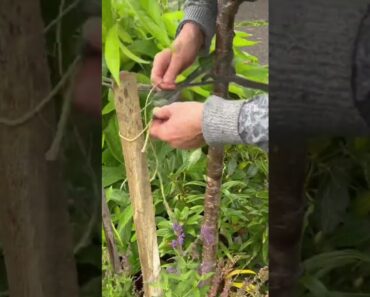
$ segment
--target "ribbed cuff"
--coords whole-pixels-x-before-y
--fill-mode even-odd
[[[200,56],[204,56],[209,54],[210,47],[212,39],[215,33],[215,20],[210,13],[209,9],[207,7],[195,6],[189,6],[184,9],[185,14],[184,18],[177,28],[176,36],[179,34],[183,27],[187,22],[193,22],[197,24],[200,28],[204,34],[204,43],[199,53]]]
[[[235,144],[241,144],[242,140],[239,134],[238,128],[239,124],[239,116],[242,106],[246,102],[242,100],[226,100],[216,96],[210,96],[205,103],[203,114],[202,127],[203,136],[207,144],[212,145]]]

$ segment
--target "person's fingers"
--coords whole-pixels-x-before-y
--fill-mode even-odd
[[[76,71],[74,78],[73,95],[73,102],[76,107],[83,112],[100,118],[101,112],[101,103],[102,103],[100,94],[101,94],[101,57],[90,57],[92,58],[83,59],[80,64]]]
[[[171,117],[171,111],[169,107],[167,106],[165,106],[160,108],[158,107],[154,108],[153,111],[153,115],[155,119],[160,120],[162,121],[167,120]]]
[[[173,88],[177,87],[176,86],[176,78],[183,69],[184,67],[184,62],[182,57],[175,53],[173,54],[172,55],[171,60],[167,70],[163,77],[163,81],[161,85]]]
[[[163,121],[158,119],[154,119],[151,124],[149,132],[151,136],[151,137],[162,140],[162,141],[166,141],[166,139],[163,127]]]
[[[101,22],[101,18],[97,17],[91,17],[83,24],[82,33],[83,38],[90,46],[99,50],[101,50],[102,44],[102,35]]]
[[[156,55],[153,62],[153,65],[151,73],[151,80],[154,86],[155,85],[160,85],[163,80],[163,78],[170,63],[172,53],[170,49],[166,49]]]
[[[152,124],[150,126],[149,132],[152,137],[155,138],[160,138],[158,137],[159,135],[159,130],[160,122],[161,121],[153,119]]]

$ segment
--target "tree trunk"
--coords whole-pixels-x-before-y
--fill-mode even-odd
[[[270,272],[269,283],[269,295],[275,297],[293,297],[297,296],[295,291],[300,272],[301,248],[300,248],[305,208],[304,192],[304,188],[306,157],[305,144],[304,140],[296,136],[291,138],[290,142],[280,141],[271,135],[269,160],[270,166],[269,181],[270,185],[269,194],[269,268]]]
[[[218,230],[218,225],[220,209],[220,190],[222,181],[222,177],[224,154],[224,148],[221,146],[215,147],[211,146],[208,151],[207,186],[205,196],[204,218],[201,232],[203,243],[203,249],[201,270],[202,274],[214,272],[217,262]],[[214,77],[222,77],[232,75],[233,46],[234,30],[234,20],[241,1],[237,0],[220,0],[218,3],[218,13],[216,25],[216,49]],[[228,97],[228,82],[216,82],[214,88],[214,94],[224,98]],[[206,283],[210,284],[210,279]]]
[[[326,1],[316,0],[303,1],[285,0],[279,0],[270,2],[270,33],[269,37],[270,57],[270,121],[272,130],[271,134],[287,134],[295,132],[309,136],[341,135],[365,134],[369,132],[364,121],[355,106],[352,81],[353,77],[354,52],[361,22],[368,11],[369,0],[348,1],[344,0],[330,0]]]
[[[78,297],[77,275],[73,256],[73,252],[67,208],[67,200],[62,195],[59,186],[60,176],[57,164],[45,162],[45,154],[53,139],[54,127],[54,108],[51,104],[24,124],[12,127],[0,124],[0,137],[1,141],[0,158],[2,173],[0,181],[0,236],[4,250],[9,286],[9,294],[13,297]],[[0,118],[17,118],[31,109],[48,95],[51,89],[44,40],[42,18],[38,1],[4,0],[0,2],[0,69],[1,73],[0,88]]]

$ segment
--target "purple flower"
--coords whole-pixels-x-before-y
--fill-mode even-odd
[[[185,234],[183,233],[179,235],[177,239],[178,243],[179,246],[183,246],[185,238]]]
[[[171,243],[172,248],[175,249],[177,248],[178,244],[177,240],[173,240]]]
[[[175,223],[173,225],[173,230],[175,231],[176,235],[179,235],[183,233],[183,226],[179,224]]]
[[[178,271],[177,271],[176,267],[168,267],[167,270],[168,273],[173,274],[177,274]]]
[[[177,239],[172,241],[171,245],[173,249],[180,248],[183,246],[185,238],[184,229],[183,231],[183,226],[179,224],[175,223],[173,224],[173,228],[175,232]]]

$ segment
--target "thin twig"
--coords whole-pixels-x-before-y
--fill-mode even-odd
[[[161,173],[160,174],[160,170],[158,170],[157,173],[160,185],[160,190],[165,208],[172,224],[173,223],[175,218],[174,213],[168,203],[164,190],[164,185]],[[152,142],[150,140],[150,145],[152,149],[153,155],[154,156],[157,168],[159,168],[159,162],[158,157],[156,153],[155,148]]]
[[[191,83],[183,83],[185,84],[180,83],[176,86],[175,90],[165,91],[159,91],[162,92],[177,92],[183,89],[214,84],[214,83],[219,82],[217,83],[227,82],[234,83],[247,88],[259,89],[264,91],[268,91],[268,84],[253,81],[241,76],[237,75],[231,75],[233,76],[224,77],[220,77],[218,78],[214,76],[210,76],[214,79],[212,80],[208,80],[199,82]],[[140,91],[149,91],[152,87],[151,85],[147,84],[139,84],[138,89]]]
[[[225,282],[223,290],[221,294],[221,297],[227,297],[229,296],[230,288],[231,290],[233,280],[231,279],[226,279]]]
[[[101,184],[97,177],[93,167],[92,167],[90,158],[87,158],[86,163],[87,170],[91,180],[94,193],[95,197],[97,198],[95,204],[94,211],[91,217],[87,227],[86,231],[80,240],[76,245],[74,249],[74,253],[75,255],[83,248],[87,245],[95,226],[99,216],[99,212],[100,208],[99,206],[100,196],[100,191],[98,188],[98,184]],[[88,156],[89,155],[84,145],[81,137],[76,127],[74,127],[74,133],[78,144],[80,149],[84,156]]]
[[[116,244],[115,244],[113,228],[111,217],[106,199],[105,194],[103,189],[102,194],[102,213],[103,227],[106,239],[109,256],[112,267],[115,274],[118,274],[122,272],[122,267],[120,264],[119,256],[117,252]]]
[[[52,161],[56,160],[60,150],[61,144],[66,128],[70,112],[70,110],[72,103],[72,95],[74,84],[71,82],[68,87],[64,97],[62,109],[55,136],[51,145],[48,151],[46,152],[45,157],[47,161]]]
[[[63,61],[62,42],[62,19],[64,19],[60,16],[62,15],[65,3],[65,0],[61,0],[59,7],[59,14],[57,19],[59,20],[57,24],[56,33],[56,40],[58,51],[58,63],[59,75],[62,76],[63,70]]]
[[[51,28],[57,24],[59,24],[58,23],[62,17],[63,17],[67,14],[74,8],[79,4],[80,0],[76,0],[76,1],[70,4],[64,11],[59,14],[57,18],[52,21],[44,28],[43,32],[44,34],[48,32]]]
[[[65,84],[72,73],[79,59],[77,57],[71,64],[64,75],[62,77],[51,92],[43,99],[33,108],[21,116],[15,119],[4,118],[0,118],[0,124],[2,124],[8,126],[18,126],[23,124],[34,117],[37,113],[41,111],[44,106],[52,100],[64,85]]]
[[[109,83],[102,81],[102,86],[104,86],[112,89],[113,87],[114,86],[110,83]]]

